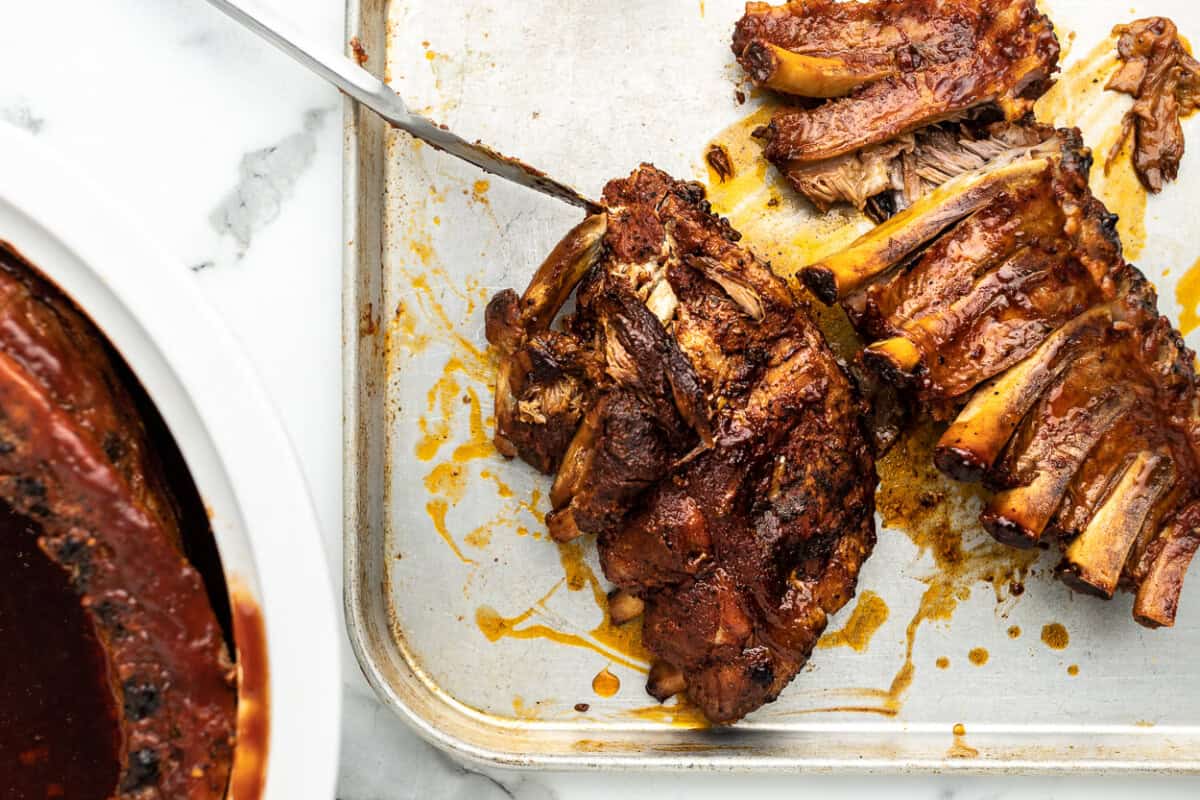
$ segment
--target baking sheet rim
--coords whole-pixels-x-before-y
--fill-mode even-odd
[[[364,239],[381,225],[369,216],[379,198],[364,197],[360,186],[374,177],[363,170],[380,166],[384,152],[367,153],[368,128],[383,129],[383,123],[373,118],[365,126],[359,118],[366,114],[351,98],[343,98],[343,228],[346,243],[343,255],[343,405],[344,607],[348,637],[361,670],[378,697],[427,741],[445,751],[481,765],[533,769],[617,769],[648,771],[678,771],[872,773],[1038,774],[1068,772],[1080,774],[1151,774],[1200,775],[1200,747],[1193,755],[1178,759],[1118,759],[1084,758],[1040,759],[958,758],[947,755],[936,758],[848,758],[753,755],[712,744],[694,743],[685,753],[637,752],[614,745],[608,754],[600,747],[589,751],[579,749],[585,740],[575,738],[575,752],[531,752],[485,746],[481,739],[448,731],[444,718],[423,714],[399,689],[424,693],[449,713],[463,716],[459,723],[485,724],[475,715],[468,715],[428,686],[405,659],[394,684],[385,671],[378,635],[392,636],[387,613],[372,608],[373,595],[384,593],[384,579],[368,580],[370,566],[381,567],[382,546],[373,548],[374,536],[363,494],[372,478],[369,461],[363,463],[372,423],[362,412],[364,346],[361,328],[362,313],[375,314],[362,284],[364,270],[381,269],[380,260],[363,251],[378,244]],[[389,0],[346,0],[346,38],[368,42],[372,22],[384,29],[387,20],[370,21],[364,18],[364,5],[378,5],[383,15]],[[384,40],[380,38],[369,52],[384,52]],[[501,727],[511,734],[519,725]],[[556,731],[569,730],[569,726],[555,726]]]

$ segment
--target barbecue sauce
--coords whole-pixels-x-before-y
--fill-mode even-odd
[[[613,696],[619,691],[621,684],[619,678],[606,668],[595,676],[592,682],[592,687],[594,692],[601,697],[607,698]]]
[[[269,665],[265,624],[260,607],[248,591],[241,587],[236,587],[233,593],[232,614],[237,646],[239,697],[237,713],[237,747],[230,779],[230,800],[260,800],[265,785],[270,736],[270,696]]]
[[[863,652],[868,649],[871,639],[888,618],[889,610],[885,601],[873,591],[864,590],[852,613],[842,629],[829,632],[822,636],[818,643],[818,647],[824,649],[843,646],[848,647],[857,652]]]
[[[1052,623],[1044,626],[1042,630],[1041,639],[1048,647],[1054,650],[1065,650],[1069,644],[1070,638],[1067,629],[1059,623]]]
[[[233,740],[232,719],[236,697],[224,648],[229,635],[224,609],[225,585],[207,516],[164,423],[120,357],[72,303],[6,244],[0,242],[0,273],[5,315],[0,360],[4,439],[0,444],[8,505],[0,505],[0,694],[0,793],[5,798],[99,798],[145,796],[212,798],[224,795]]]
[[[21,587],[21,591],[0,591],[0,732],[0,784],[7,800],[41,800],[58,797],[74,800],[105,800],[115,791],[119,769],[120,734],[116,719],[116,701],[95,629],[68,580],[67,573],[49,559],[38,546],[39,526],[0,502],[0,587]]]
[[[1179,280],[1176,286],[1176,299],[1180,306],[1179,331],[1186,336],[1200,326],[1200,259],[1198,259]]]

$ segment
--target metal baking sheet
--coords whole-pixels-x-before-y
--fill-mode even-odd
[[[645,663],[633,632],[606,625],[593,542],[562,549],[545,538],[542,521],[549,481],[520,462],[506,462],[489,446],[492,367],[483,333],[483,306],[500,287],[521,287],[579,212],[524,189],[499,184],[346,106],[345,416],[346,420],[346,611],[362,668],[380,695],[429,739],[463,756],[492,763],[541,767],[963,771],[1200,771],[1200,577],[1189,582],[1178,628],[1154,633],[1132,623],[1128,596],[1106,603],[1074,595],[1050,576],[1054,553],[1034,562],[992,544],[974,522],[979,495],[931,477],[919,434],[885,460],[880,543],[863,574],[858,598],[834,618],[820,650],[780,698],[731,730],[707,731],[687,706],[658,707],[643,691]],[[589,3],[531,0],[522,3],[350,0],[349,29],[372,68],[425,113],[592,192],[645,159],[679,176],[708,180],[702,153],[715,136],[743,146],[741,176],[717,194],[716,203],[783,274],[851,237],[855,219],[845,215],[819,219],[755,167],[745,138],[762,97],[737,98],[740,75],[726,45],[741,0],[611,0]],[[1091,78],[1112,65],[1108,32],[1112,24],[1152,13],[1170,14],[1186,34],[1200,32],[1200,14],[1185,0],[1102,6],[1083,0],[1047,2],[1066,50],[1067,77],[1042,112],[1081,123],[1099,158],[1129,100],[1101,90]],[[1178,183],[1146,202],[1127,165],[1096,171],[1099,191],[1120,213],[1130,255],[1159,286],[1163,310],[1179,320],[1200,248],[1194,233],[1200,154],[1190,153]],[[833,315],[824,314],[835,341],[845,345]],[[1185,129],[1195,150],[1200,126],[1189,120]]]

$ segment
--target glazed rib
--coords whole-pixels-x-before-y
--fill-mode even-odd
[[[1167,320],[1157,314],[1155,293],[1138,270],[1124,261],[1113,218],[1087,188],[1091,160],[1076,131],[1060,131],[1045,141],[1058,147],[1057,154],[1031,152],[1006,163],[988,165],[968,179],[983,184],[989,175],[1005,176],[1024,163],[1034,168],[1017,181],[992,178],[998,189],[945,226],[937,198],[953,191],[964,178],[954,179],[836,255],[800,271],[802,279],[824,300],[836,294],[859,330],[870,342],[862,361],[883,378],[905,388],[930,414],[953,421],[938,444],[934,459],[941,470],[961,480],[985,480],[998,490],[983,510],[983,524],[999,541],[1028,548],[1052,534],[1066,547],[1060,574],[1075,588],[1108,598],[1121,585],[1138,593],[1135,617],[1146,625],[1172,625],[1184,574],[1195,551],[1195,504],[1200,497],[1200,406],[1193,355]],[[938,230],[916,247],[896,248],[896,232],[923,228]],[[870,274],[843,277],[868,265]]]
[[[626,620],[644,608],[643,641],[657,659],[646,688],[660,700],[684,691],[713,723],[731,723],[776,697],[804,665],[831,614],[852,598],[859,570],[874,545],[872,452],[858,419],[861,402],[820,335],[784,282],[738,243],[738,234],[710,212],[702,187],[677,181],[645,165],[627,179],[611,182],[604,192],[605,215],[570,234],[551,261],[590,265],[577,282],[576,309],[553,331],[542,323],[551,316],[520,312],[530,302],[507,290],[491,300],[487,315],[489,340],[501,351],[502,392],[497,395],[497,443],[504,450],[556,474],[548,526],[558,541],[596,533],[604,572],[617,587],[612,611]],[[552,296],[559,307],[577,269],[542,268],[524,297]],[[528,369],[530,343],[547,336],[558,336],[561,370]],[[544,408],[547,385],[569,385],[571,416]],[[576,424],[569,439],[561,434],[569,422]],[[600,231],[598,243],[583,233]]]
[[[845,3],[832,0],[792,0],[778,7],[751,1],[735,31],[732,49],[752,82],[797,97],[826,101],[782,110],[761,133],[766,142],[766,155],[798,190],[823,209],[843,200],[864,209],[872,202],[883,205],[882,215],[902,208],[947,178],[979,167],[1004,150],[1031,146],[1030,130],[989,123],[1021,120],[1048,86],[1058,63],[1059,47],[1051,25],[1032,0],[877,0]]]

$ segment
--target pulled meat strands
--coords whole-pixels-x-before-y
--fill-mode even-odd
[[[536,273],[523,297],[510,290],[499,293],[490,303],[486,315],[486,337],[502,353],[495,397],[497,428],[493,442],[505,457],[518,456],[543,472],[554,473],[582,418],[590,361],[575,339],[550,330],[550,325],[579,282],[599,258],[607,224],[605,215],[593,215],[585,219],[561,241]]]
[[[1061,575],[1074,588],[1109,598],[1120,586],[1136,591],[1135,618],[1149,626],[1173,625],[1184,574],[1195,552],[1200,498],[1200,404],[1193,355],[1167,320],[1159,316],[1153,288],[1136,269],[1124,261],[1112,216],[1087,188],[1091,160],[1076,131],[1063,130],[1024,155],[1001,160],[950,181],[832,257],[801,270],[801,278],[825,301],[839,300],[858,329],[870,342],[861,359],[870,370],[904,389],[936,417],[953,419],[934,452],[940,470],[960,480],[983,480],[997,491],[981,513],[984,525],[999,541],[1031,548],[1050,535],[1065,542]]]
[[[700,185],[679,182],[648,165],[627,179],[609,183],[604,195],[606,214],[570,234],[548,262],[537,274],[525,297],[553,297],[559,306],[576,289],[576,310],[554,331],[542,324],[554,314],[521,312],[523,300],[510,291],[495,296],[487,308],[488,339],[503,352],[497,402],[497,436],[508,453],[557,469],[548,526],[558,541],[597,533],[603,572],[618,587],[610,597],[610,613],[619,623],[644,614],[643,641],[657,659],[646,688],[661,701],[684,690],[713,723],[731,723],[775,698],[806,662],[830,615],[852,598],[860,566],[874,546],[874,459],[858,418],[861,403],[818,331],[782,280],[741,246],[727,222],[712,215]],[[568,440],[560,434],[569,417],[544,410],[548,386],[569,386],[577,424]],[[556,336],[557,360],[530,354],[530,347]]]
[[[235,674],[201,577],[185,557],[177,509],[136,409],[99,333],[69,300],[6,246],[0,243],[0,443],[0,500],[40,524],[39,548],[66,573],[96,631],[112,685],[120,737],[120,779],[112,797],[116,800],[213,800],[224,796],[232,762],[235,728]]]
[[[1122,65],[1106,85],[1107,89],[1128,94],[1135,98],[1133,106],[1125,115],[1121,135],[1111,149],[1106,167],[1112,164],[1132,133],[1134,137],[1133,164],[1141,182],[1150,192],[1159,193],[1165,182],[1176,180],[1185,147],[1180,119],[1196,110],[1200,88],[1200,63],[1193,59],[1180,38],[1175,23],[1163,17],[1152,17],[1116,27],[1113,32],[1118,37],[1118,52]]]
[[[1028,115],[1056,69],[1060,49],[1051,24],[1031,0],[881,0],[845,3],[832,0],[794,0],[778,7],[751,1],[733,36],[733,50],[749,77],[759,85],[793,96],[827,101],[811,107],[784,109],[759,133],[766,141],[766,155],[798,190],[823,209],[845,200],[864,210],[872,197],[890,190],[902,207],[917,199],[940,174],[948,177],[980,166],[994,148],[1013,145],[972,119],[984,117],[1014,121]],[[933,180],[922,174],[921,163],[935,165]]]

